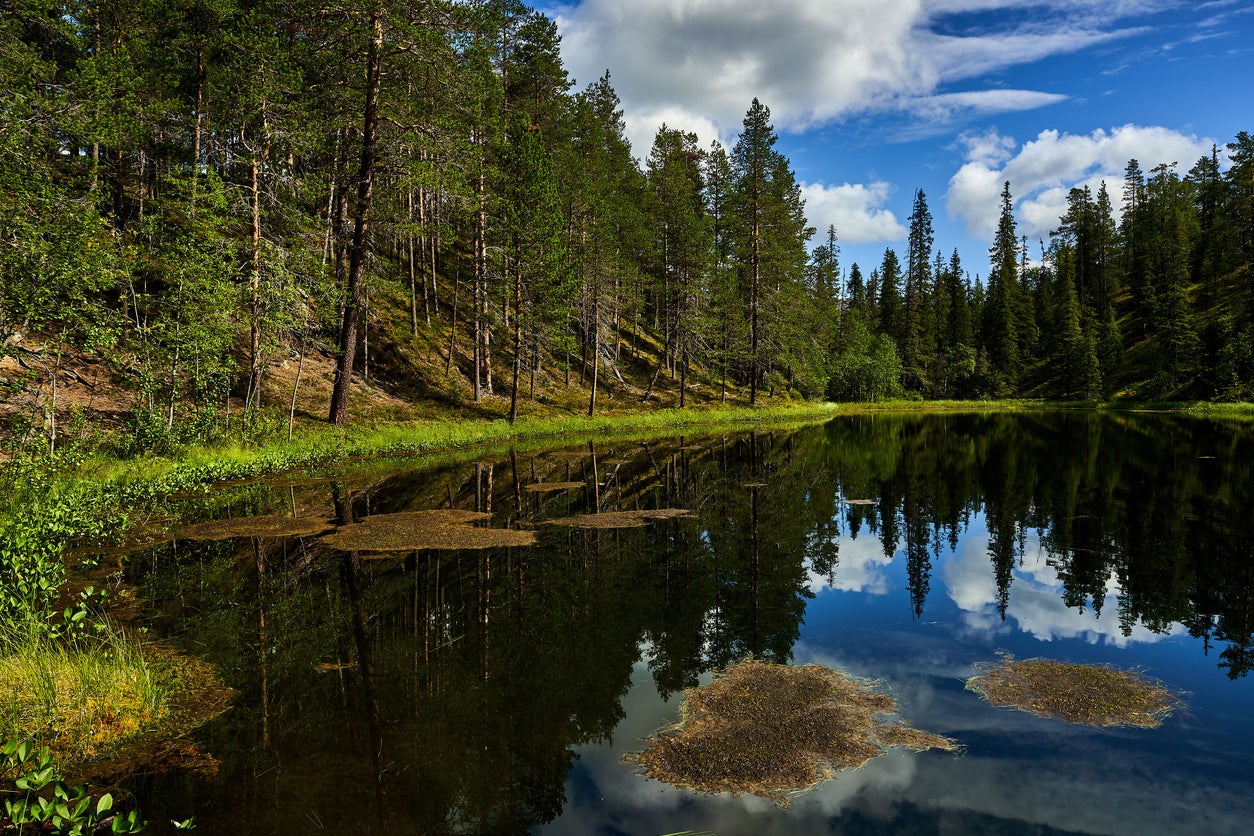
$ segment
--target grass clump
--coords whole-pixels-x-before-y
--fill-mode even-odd
[[[341,526],[335,533],[322,538],[323,544],[340,551],[399,551],[479,549],[533,545],[537,540],[531,531],[476,527],[473,523],[489,519],[491,514],[459,510],[438,509],[433,510],[385,514],[366,517],[362,522]]]
[[[903,746],[919,752],[933,747],[952,752],[960,747],[955,741],[909,727],[905,722],[884,723],[877,716],[896,712],[895,700],[866,683],[820,665],[786,666],[751,659],[740,663],[717,675],[712,684],[685,692],[680,722],[653,735],[644,751],[627,755],[623,760],[640,765],[651,778],[709,793],[752,794],[770,798],[787,807],[790,794],[805,791],[847,769],[861,766],[890,747]]]
[[[1100,665],[1087,665],[1040,659],[1017,661],[1007,654],[998,663],[986,666],[978,675],[967,680],[966,687],[994,705],[1007,706],[1039,716],[1061,719],[1067,722],[1098,727],[1118,727],[1157,728],[1179,704],[1181,695],[1133,671],[1126,671]]]
[[[46,744],[56,764],[68,774],[92,772],[93,764],[126,761],[142,749],[147,754],[170,740],[182,736],[226,709],[230,694],[210,665],[153,645],[144,645],[106,625],[95,633],[57,639],[36,627],[22,633],[10,624],[0,642],[0,692],[9,696],[0,702],[0,738],[38,737]]]

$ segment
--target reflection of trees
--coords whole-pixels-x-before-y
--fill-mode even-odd
[[[352,489],[315,485],[269,490],[254,485],[217,508],[221,514],[275,513],[355,519],[371,514],[439,507],[491,510],[494,524],[535,526],[541,542],[529,550],[349,556],[328,552],[311,539],[168,545],[130,567],[154,612],[153,627],[218,665],[239,693],[235,709],[205,730],[205,747],[222,758],[223,775],[212,801],[223,821],[250,819],[255,832],[305,832],[309,809],[326,829],[509,832],[549,820],[560,812],[575,747],[612,736],[640,649],[663,696],[695,685],[701,673],[751,655],[786,662],[799,633],[810,572],[833,578],[840,573],[839,539],[870,530],[892,555],[902,545],[911,606],[917,617],[926,608],[933,562],[980,513],[988,526],[990,559],[1003,615],[1029,533],[1036,533],[1072,607],[1100,609],[1112,576],[1122,590],[1118,615],[1128,631],[1136,622],[1158,630],[1183,621],[1234,678],[1248,673],[1254,651],[1254,450],[1248,436],[1206,421],[1065,413],[1058,415],[860,416],[802,432],[589,447],[361,477]],[[631,530],[553,529],[544,519],[603,510],[693,508],[699,518],[659,521]],[[151,787],[153,817],[208,791],[166,782]],[[560,490],[527,490],[544,482],[563,484]]]
[[[1066,605],[1099,613],[1113,576],[1121,589],[1118,618],[1126,634],[1138,623],[1160,632],[1180,621],[1207,643],[1224,642],[1220,663],[1236,678],[1250,670],[1254,549],[1254,444],[1248,431],[1206,420],[1168,416],[1126,416],[1076,412],[1026,415],[872,416],[831,422],[819,444],[833,494],[874,499],[875,506],[851,506],[845,511],[844,528],[853,537],[865,526],[880,536],[890,556],[904,540],[907,579],[913,610],[920,615],[927,595],[932,561],[946,538],[952,550],[974,511],[982,511],[988,531],[991,567],[998,592],[997,607],[1005,617],[1014,568],[1023,558],[1028,532],[1035,532],[1061,581]],[[832,563],[818,563],[822,575],[835,571]]]
[[[805,587],[806,488],[798,474],[809,465],[768,434],[749,442],[717,440],[627,449],[595,448],[570,456],[539,454],[364,481],[357,490],[317,486],[276,492],[269,508],[261,491],[231,514],[295,507],[348,521],[372,514],[435,507],[490,509],[495,523],[536,525],[541,544],[528,550],[380,555],[328,553],[309,540],[214,545],[189,554],[181,543],[134,571],[154,608],[181,607],[178,617],[161,622],[170,635],[211,656],[241,693],[234,709],[206,732],[205,746],[223,759],[212,803],[184,784],[153,783],[150,810],[178,809],[185,791],[214,806],[219,822],[249,821],[255,832],[307,832],[311,826],[342,830],[411,828],[416,832],[516,832],[556,817],[565,802],[565,782],[577,745],[609,739],[622,717],[621,701],[642,648],[663,694],[693,685],[702,671],[749,653],[786,660],[798,633]],[[702,519],[658,521],[641,530],[554,529],[540,524],[547,517],[602,510],[664,507],[696,508]],[[541,481],[583,482],[587,489],[526,493],[523,485]],[[741,487],[739,483],[778,476],[787,488]]]

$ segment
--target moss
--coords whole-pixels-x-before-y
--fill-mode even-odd
[[[746,793],[768,797],[787,807],[789,794],[801,792],[835,776],[841,770],[859,767],[891,747],[902,746],[919,752],[933,747],[955,752],[959,747],[955,741],[912,728],[903,722],[884,723],[876,716],[896,712],[894,699],[865,682],[818,665],[788,666],[748,659],[717,675],[711,685],[687,691],[681,709],[682,721],[651,736],[647,750],[627,755],[624,760],[639,765],[652,778],[704,792]]]
[[[655,509],[606,512],[551,519],[546,521],[548,524],[566,527],[593,529],[615,529],[641,527],[645,526],[648,520],[658,520],[688,518],[696,517],[693,512],[685,509]]]
[[[472,523],[489,520],[490,514],[458,510],[430,510],[369,516],[359,523],[341,526],[335,533],[322,538],[323,544],[341,551],[399,551],[481,549],[532,545],[536,542],[534,533],[520,530],[476,527]]]
[[[978,694],[992,704],[1011,707],[1040,716],[1061,719],[1070,723],[1102,727],[1128,726],[1155,729],[1179,705],[1180,695],[1136,672],[1120,670],[1108,666],[1075,664],[1042,659],[1017,661],[1007,654],[998,663],[986,666],[978,675],[967,680],[966,688]]]

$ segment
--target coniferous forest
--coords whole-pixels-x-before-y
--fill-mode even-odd
[[[92,357],[129,383],[135,434],[202,427],[232,401],[256,408],[270,365],[315,354],[334,359],[335,375],[325,418],[344,424],[355,375],[388,377],[399,392],[462,402],[508,397],[510,417],[548,385],[581,386],[587,412],[632,356],[645,401],[663,373],[679,397],[748,402],[783,394],[811,399],[1034,397],[1065,399],[1251,399],[1254,395],[1254,138],[1245,132],[1200,160],[1143,169],[1131,159],[1122,182],[1074,190],[1049,240],[1031,242],[1016,232],[1012,183],[1007,183],[988,263],[966,264],[934,236],[926,194],[916,191],[904,248],[886,250],[879,264],[841,264],[838,229],[809,229],[798,182],[777,141],[767,103],[751,100],[734,145],[702,147],[694,134],[661,125],[649,150],[630,148],[610,73],[578,86],[563,68],[556,22],[514,0],[283,0],[7,0],[0,18],[0,340],[21,374],[5,375],[5,398],[29,404],[6,415],[15,435],[58,416],[57,381],[75,373],[71,358]],[[420,362],[444,375],[443,387],[407,385],[407,373]]]

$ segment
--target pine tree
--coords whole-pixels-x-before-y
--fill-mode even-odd
[[[343,309],[339,327],[338,348],[329,418],[331,423],[341,426],[348,421],[348,401],[362,309],[366,261],[368,255],[371,213],[378,154],[379,102],[384,44],[384,10],[381,3],[377,3],[367,12],[369,36],[364,62],[363,105],[360,138],[360,159],[357,179],[358,189],[353,212],[353,231],[351,240]]]
[[[898,256],[892,248],[886,248],[878,272],[879,279],[877,292],[879,332],[892,339],[900,357],[903,347],[903,322],[900,286],[901,277]]]
[[[991,264],[987,292],[987,301],[984,313],[985,342],[988,348],[990,370],[994,377],[994,385],[999,394],[1009,394],[1017,391],[1018,379],[1022,366],[1021,339],[1019,267],[1018,263],[1019,249],[1009,181],[1005,182],[1001,197],[1001,213],[993,245],[990,249]]]
[[[654,313],[664,335],[654,379],[666,363],[680,374],[680,404],[686,403],[687,373],[692,354],[705,345],[705,328],[697,320],[705,294],[704,281],[708,271],[713,242],[703,200],[702,157],[695,134],[671,129],[664,124],[657,132],[647,165],[651,200],[650,212],[656,238],[655,261]]]
[[[770,180],[776,156],[774,149],[777,137],[771,124],[769,109],[755,98],[744,118],[742,131],[733,149],[731,159],[736,181],[737,210],[739,226],[736,258],[741,271],[748,311],[748,373],[751,405],[756,404],[759,382],[763,366],[760,350],[760,323],[764,251],[767,247],[767,210]]]
[[[725,403],[728,393],[728,377],[732,363],[743,353],[747,335],[747,320],[740,300],[736,268],[734,263],[736,223],[735,188],[734,175],[727,152],[719,142],[713,142],[706,156],[704,201],[709,219],[712,244],[711,262],[709,276],[709,311],[713,322],[712,357],[718,365],[720,381],[720,400]]]
[[[922,392],[927,386],[925,347],[925,335],[930,333],[930,316],[933,277],[931,271],[932,249],[934,240],[931,216],[923,189],[916,191],[910,219],[900,342],[901,354],[907,388]]]

